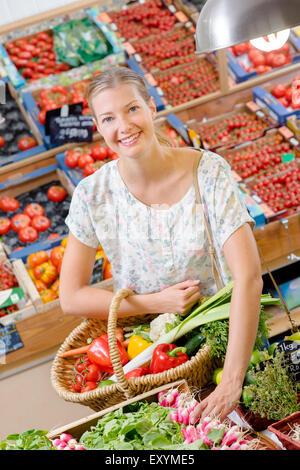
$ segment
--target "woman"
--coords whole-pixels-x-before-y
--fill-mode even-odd
[[[113,295],[110,291],[95,289],[89,285],[94,263],[97,246],[101,244],[111,264],[115,291],[124,288],[131,288],[136,293],[121,302],[118,316],[172,312],[186,314],[201,297],[211,295],[217,291],[208,251],[208,242],[202,217],[197,213],[195,190],[193,183],[193,164],[198,151],[191,148],[171,148],[156,134],[153,123],[156,113],[154,101],[149,97],[142,78],[128,68],[114,68],[97,75],[90,84],[89,103],[98,130],[109,147],[119,155],[119,159],[107,163],[94,174],[82,180],[75,190],[66,222],[70,230],[60,278],[60,298],[63,311],[67,314],[90,317],[106,318]],[[214,414],[223,419],[234,407],[241,394],[244,375],[249,363],[257,331],[262,285],[260,262],[251,228],[253,222],[240,198],[228,164],[219,155],[206,151],[202,156],[197,172],[201,195],[209,221],[224,283],[234,278],[230,317],[229,338],[221,383],[195,410],[194,419]]]

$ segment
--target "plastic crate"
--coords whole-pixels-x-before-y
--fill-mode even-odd
[[[277,98],[264,88],[260,86],[252,88],[253,99],[257,105],[263,109],[270,115],[272,119],[276,120],[281,126],[286,125],[287,121],[289,117],[293,116],[300,117],[300,109],[292,109],[291,107],[287,108],[280,103]]]

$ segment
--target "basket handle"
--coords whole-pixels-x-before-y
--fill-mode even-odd
[[[108,341],[110,356],[114,371],[117,381],[123,390],[127,398],[131,398],[132,393],[129,387],[128,382],[125,376],[121,362],[120,356],[118,351],[116,333],[117,316],[119,307],[122,300],[129,296],[134,294],[133,290],[127,289],[121,289],[116,293],[112,299],[109,311],[107,331],[108,335]]]

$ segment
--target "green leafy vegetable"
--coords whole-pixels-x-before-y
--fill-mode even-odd
[[[170,408],[162,407],[157,403],[149,403],[145,401],[136,403],[134,408],[128,406],[126,410],[120,409],[114,412],[109,413],[99,420],[96,426],[93,427],[82,435],[80,442],[87,449],[96,449],[113,450],[124,449],[128,450],[155,449],[167,449],[171,446],[180,444],[183,445],[184,439],[181,432],[181,426],[177,423],[170,420]]]
[[[46,437],[47,431],[33,429],[24,432],[20,434],[12,434],[7,436],[5,440],[0,443],[0,450],[54,450],[51,441]]]

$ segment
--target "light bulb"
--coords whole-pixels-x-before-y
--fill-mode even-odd
[[[250,41],[251,44],[258,49],[259,49],[265,52],[269,52],[273,50],[280,49],[286,42],[289,36],[290,30],[291,29],[286,29],[275,33],[269,34],[266,39],[263,37],[258,38],[251,40]]]

